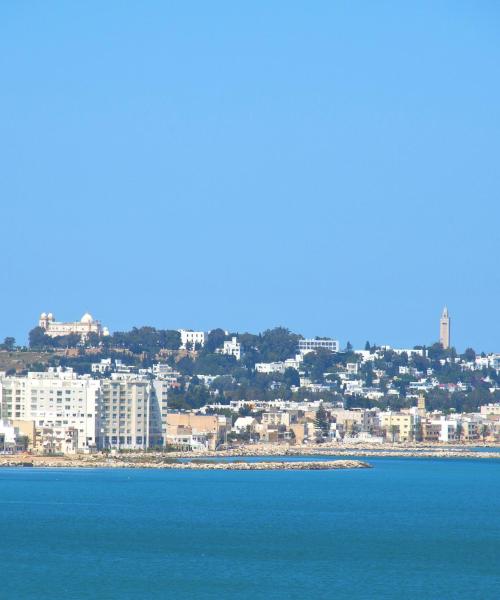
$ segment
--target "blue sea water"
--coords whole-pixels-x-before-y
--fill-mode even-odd
[[[494,460],[370,458],[373,470],[272,472],[119,470],[74,470],[0,469],[0,598],[136,599],[149,598],[224,598],[475,599],[500,598],[500,462]]]

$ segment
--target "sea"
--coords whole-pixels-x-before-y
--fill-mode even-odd
[[[187,599],[296,599],[500,599],[500,461],[493,459],[368,458],[374,469],[323,471],[187,471],[132,469],[66,469],[0,468],[0,598],[31,599],[137,599],[158,598]]]

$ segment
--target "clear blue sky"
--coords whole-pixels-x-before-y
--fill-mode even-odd
[[[88,310],[114,330],[145,324],[168,328],[187,327],[258,331],[281,324],[306,335],[329,335],[361,346],[367,340],[399,346],[435,342],[442,305],[448,304],[453,321],[453,344],[500,351],[500,240],[500,5],[494,1],[393,2],[273,1],[77,2],[1,2],[0,7],[0,188],[2,229],[0,338],[11,334],[22,342],[42,311],[52,311],[59,320],[73,320]]]

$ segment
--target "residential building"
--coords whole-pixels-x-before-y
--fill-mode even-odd
[[[205,343],[206,334],[202,331],[196,331],[184,329],[178,329],[181,336],[181,349],[187,349],[189,348],[194,350],[198,347],[203,347]]]
[[[225,416],[217,415],[204,415],[192,413],[187,413],[169,412],[167,420],[167,443],[171,445],[188,449],[206,449],[215,450],[220,443],[224,442],[226,435],[230,428],[230,422]]]
[[[128,449],[143,450],[162,443],[161,434],[162,427],[161,420],[162,411],[159,405],[155,389],[150,379],[138,375],[122,374],[113,374],[110,379],[101,380],[102,397],[100,417],[99,446],[105,449]]]
[[[70,369],[50,369],[46,372],[29,372],[27,377],[0,377],[1,407],[1,417],[16,420],[34,420],[36,428],[74,428],[78,436],[77,446],[79,450],[90,450],[97,447],[97,434],[99,423],[100,382],[88,376],[79,377]]]
[[[283,374],[286,369],[285,362],[273,362],[269,363],[255,363],[255,372],[266,374],[279,373]]]
[[[412,439],[413,435],[414,418],[413,415],[405,413],[398,413],[389,411],[379,413],[380,426],[385,430],[387,440],[393,441],[408,441]]]
[[[225,355],[234,356],[238,362],[241,358],[242,353],[241,348],[241,344],[238,342],[237,337],[233,337],[228,341],[224,341],[223,347],[220,352]]]
[[[339,341],[327,338],[328,339],[303,339],[299,340],[298,347],[299,353],[303,354],[320,349],[324,349],[333,352],[340,352],[340,346]]]

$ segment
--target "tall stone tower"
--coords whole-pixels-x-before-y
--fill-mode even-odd
[[[444,307],[440,321],[440,336],[439,340],[444,349],[449,349],[450,345],[450,319],[447,307]]]

